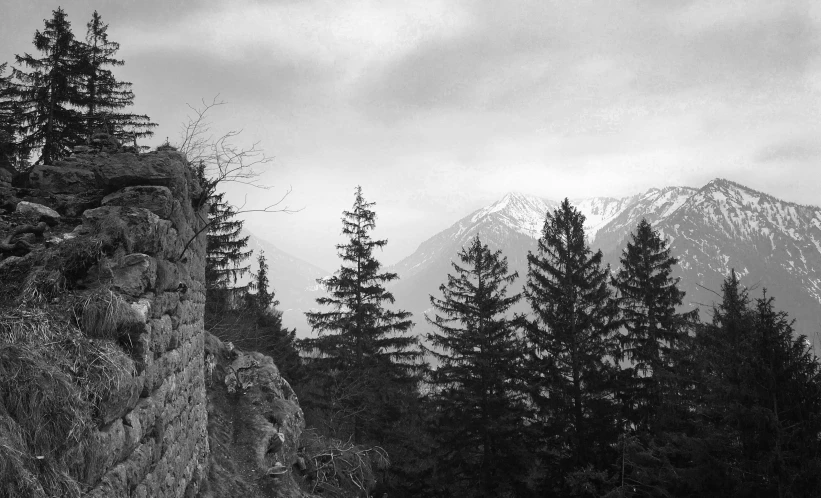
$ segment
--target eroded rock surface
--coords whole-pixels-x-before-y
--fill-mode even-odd
[[[303,492],[296,483],[294,473],[299,471],[298,443],[304,426],[304,418],[296,396],[287,381],[283,379],[271,358],[256,352],[243,352],[223,343],[216,337],[206,333],[205,361],[209,419],[208,429],[211,452],[208,475],[201,494],[203,498],[237,496],[249,498],[280,497],[296,498],[313,496]]]

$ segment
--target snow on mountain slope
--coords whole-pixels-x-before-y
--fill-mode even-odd
[[[605,262],[616,268],[630,234],[642,218],[646,218],[669,240],[672,254],[680,260],[675,275],[681,278],[681,286],[687,293],[684,308],[700,305],[705,319],[726,275],[733,267],[742,277],[742,283],[750,287],[752,299],[760,296],[762,286],[777,300],[775,305],[797,320],[796,329],[815,340],[815,333],[821,330],[821,210],[816,207],[795,205],[726,180],[716,179],[699,189],[687,187],[667,187],[620,199],[608,198],[577,199],[570,202],[586,216],[585,228],[591,248],[603,250]],[[500,249],[508,259],[511,270],[519,272],[519,278],[510,291],[517,292],[525,282],[527,252],[534,250],[547,212],[559,206],[558,202],[512,192],[496,202],[465,217],[421,244],[418,250],[390,269],[398,273],[401,279],[391,287],[397,299],[397,306],[413,312],[420,334],[427,330],[422,313],[430,308],[428,295],[438,295],[438,288],[452,269],[449,263],[476,233],[493,249]]]
[[[679,257],[682,270],[695,272],[703,278],[710,274],[725,275],[733,268],[741,275],[751,278],[751,284],[766,287],[784,308],[796,306],[802,316],[812,317],[806,312],[821,302],[821,209],[783,201],[727,180],[718,179],[709,183],[693,195],[676,211],[658,223],[659,230],[672,241],[671,246]],[[817,331],[821,328],[820,315],[813,325]]]

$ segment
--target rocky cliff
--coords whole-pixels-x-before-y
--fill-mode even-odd
[[[58,164],[37,166],[23,176],[3,167],[0,183],[0,496],[180,497],[185,496],[233,496],[241,489],[245,496],[300,496],[292,475],[303,415],[289,386],[279,375],[270,358],[233,351],[203,331],[206,208],[200,186],[182,155],[172,150],[140,154],[113,150],[103,138],[106,147],[81,147],[76,154]],[[206,408],[214,409],[210,420]]]

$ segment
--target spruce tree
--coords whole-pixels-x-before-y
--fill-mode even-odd
[[[521,368],[522,345],[516,331],[522,324],[520,317],[509,318],[506,313],[521,298],[520,294],[507,297],[507,287],[518,277],[518,273],[508,273],[507,259],[501,255],[501,251],[492,252],[477,236],[458,255],[462,265],[452,262],[455,275],[447,275],[447,283],[439,287],[442,298],[429,297],[436,314],[434,319],[426,318],[437,330],[427,336],[432,346],[429,351],[440,365],[432,374],[432,407],[436,415],[433,433],[439,449],[435,477],[436,485],[450,491],[453,496],[503,496],[522,486],[523,475],[528,467],[522,450],[525,440],[523,423],[527,415],[524,393],[518,379]]]
[[[264,251],[261,250],[257,258],[258,266],[258,271],[254,276],[254,282],[250,287],[257,292],[253,294],[249,294],[249,301],[250,307],[261,313],[269,309],[278,305],[279,301],[275,299],[275,295],[269,289],[270,285],[268,277],[269,268],[265,256]]]
[[[714,309],[713,321],[698,334],[702,390],[695,410],[703,414],[701,430],[710,435],[702,446],[710,449],[710,470],[724,478],[711,480],[722,484],[727,495],[744,496],[815,496],[821,494],[821,445],[817,436],[821,431],[821,366],[802,336],[796,337],[786,313],[775,311],[772,298],[765,296],[753,302],[733,271],[723,284],[722,303]]]
[[[244,222],[235,218],[235,210],[224,198],[224,193],[218,193],[210,197],[206,251],[206,266],[205,270],[206,288],[206,318],[217,317],[223,311],[243,307],[248,285],[237,285],[239,279],[249,271],[249,266],[245,262],[251,255],[253,251],[247,250],[248,236],[239,236]]]
[[[120,110],[134,104],[134,97],[131,83],[119,81],[114,77],[110,67],[122,66],[124,62],[114,57],[120,48],[118,43],[110,41],[107,33],[108,25],[103,22],[96,9],[88,24],[82,55],[83,82],[80,93],[80,107],[85,110],[83,128],[85,137],[90,137],[96,130],[111,134],[123,142],[153,135],[151,128],[156,126],[148,116],[122,112]]]
[[[402,417],[402,398],[410,393],[415,394],[420,370],[418,340],[409,334],[412,324],[410,313],[402,310],[394,311],[387,307],[394,302],[393,296],[383,285],[399,278],[395,273],[381,272],[381,265],[373,254],[374,249],[385,247],[387,240],[373,240],[369,234],[375,227],[376,214],[372,209],[374,203],[365,202],[361,187],[356,187],[353,210],[343,212],[342,232],[349,240],[336,246],[343,264],[333,277],[318,280],[328,290],[328,296],[317,298],[316,303],[331,310],[305,313],[316,337],[302,340],[301,345],[308,355],[306,359],[313,385],[306,401],[323,420],[326,430],[336,437],[359,444],[367,442],[381,442],[392,424]]]
[[[83,140],[80,114],[75,107],[82,102],[79,89],[83,79],[82,70],[83,49],[75,39],[65,13],[59,6],[50,19],[44,20],[46,29],[35,31],[34,46],[43,55],[39,59],[29,54],[15,55],[17,66],[30,68],[30,73],[18,68],[13,69],[15,99],[19,108],[18,151],[23,156],[39,151],[35,164],[49,164],[67,155],[71,147]]]
[[[617,309],[608,286],[609,269],[601,266],[602,252],[593,253],[586,244],[583,225],[586,218],[565,199],[559,208],[547,215],[536,253],[528,253],[528,276],[525,293],[534,314],[525,331],[530,351],[527,368],[531,375],[532,402],[537,411],[536,424],[541,433],[539,450],[547,471],[546,484],[559,494],[571,471],[587,465],[599,470],[614,460],[611,454],[617,431],[615,421],[616,408],[613,399],[614,357],[618,354],[615,334]]]
[[[646,431],[656,422],[657,412],[672,401],[670,397],[681,390],[675,385],[676,367],[676,351],[687,339],[688,327],[696,318],[697,311],[683,314],[677,312],[676,307],[680,306],[685,293],[678,289],[678,278],[670,277],[677,259],[672,257],[666,241],[642,218],[620,258],[621,267],[612,282],[618,293],[618,300],[625,332],[619,336],[622,358],[630,362],[623,372],[623,383],[620,388],[622,400],[626,408],[626,416],[631,426],[638,430]]]
[[[14,95],[14,87],[12,83],[11,74],[6,74],[8,64],[4,63],[0,65],[0,164],[7,164],[14,165],[18,163],[15,143],[19,128],[19,119],[20,113]]]
[[[293,384],[301,382],[302,378],[302,362],[296,346],[296,329],[288,329],[283,327],[282,320],[282,312],[276,308],[280,303],[275,298],[275,293],[271,291],[268,276],[269,268],[263,251],[258,255],[259,270],[254,276],[254,282],[250,286],[257,292],[248,294],[248,308],[256,314],[255,326],[248,333],[250,340],[243,343],[249,348],[272,357],[279,370],[286,379]]]

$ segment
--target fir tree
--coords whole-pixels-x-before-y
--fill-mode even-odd
[[[109,68],[123,65],[124,61],[114,58],[119,49],[119,44],[108,39],[108,25],[103,23],[96,9],[87,25],[86,41],[83,47],[82,68],[84,79],[80,94],[80,106],[85,109],[84,136],[89,137],[96,131],[107,132],[124,141],[153,135],[151,129],[157,125],[151,122],[149,116],[120,112],[123,108],[133,105],[134,97],[131,83],[118,81]]]
[[[282,320],[282,312],[276,309],[280,302],[275,299],[275,293],[271,291],[268,276],[269,268],[262,250],[258,256],[259,271],[254,276],[254,282],[251,286],[256,292],[248,295],[248,308],[256,313],[256,322],[253,330],[248,333],[250,341],[242,342],[250,348],[272,357],[279,370],[286,379],[293,384],[301,382],[302,378],[302,362],[296,346],[296,329],[288,329],[283,327]]]
[[[244,306],[248,285],[238,285],[238,280],[249,271],[249,266],[242,264],[251,256],[252,251],[246,249],[249,236],[240,236],[243,224],[242,220],[235,219],[235,209],[225,201],[223,192],[211,196],[209,207],[209,223],[207,236],[205,277],[206,281],[206,313],[213,317],[223,311]]]
[[[255,278],[251,288],[257,292],[251,295],[250,303],[252,308],[256,309],[260,313],[264,312],[269,309],[278,305],[279,301],[275,299],[274,293],[269,290],[270,285],[268,277],[269,268],[263,251],[260,252],[257,258],[258,264],[258,273],[254,276]]]
[[[547,215],[536,254],[528,253],[528,276],[525,293],[535,316],[528,325],[526,334],[531,352],[526,369],[531,373],[532,399],[537,412],[537,425],[541,431],[540,450],[548,472],[558,471],[559,475],[547,476],[548,485],[561,487],[572,469],[587,465],[600,469],[613,460],[611,454],[616,432],[614,417],[616,411],[612,396],[615,357],[617,353],[617,343],[614,334],[617,310],[607,284],[609,269],[601,267],[602,252],[592,253],[586,244],[583,226],[585,217],[565,199],[559,208]]]
[[[347,243],[336,245],[343,264],[333,277],[319,281],[327,289],[329,296],[317,298],[317,304],[332,310],[305,313],[317,337],[303,340],[302,347],[309,355],[307,362],[314,385],[306,400],[314,410],[325,414],[322,422],[334,436],[344,440],[349,438],[356,444],[367,442],[383,442],[390,425],[402,418],[402,397],[415,392],[420,370],[418,340],[408,333],[412,326],[409,312],[387,309],[395,300],[383,285],[399,278],[395,273],[380,272],[381,266],[373,254],[374,249],[384,247],[387,240],[373,240],[369,234],[375,227],[376,214],[372,209],[374,203],[367,203],[363,197],[361,187],[356,187],[354,209],[343,212],[343,233],[348,239]]]
[[[521,325],[520,317],[510,319],[505,313],[521,298],[520,294],[507,297],[507,287],[518,277],[517,273],[508,273],[507,259],[499,251],[493,252],[477,236],[458,254],[462,265],[451,262],[456,275],[448,275],[447,283],[438,287],[444,298],[429,297],[436,312],[435,319],[426,318],[438,330],[426,336],[434,347],[428,351],[438,360],[439,366],[432,374],[431,383],[434,389],[431,399],[437,422],[433,429],[439,452],[435,478],[438,485],[451,491],[454,496],[502,496],[519,487],[528,466],[523,460],[525,404],[522,388],[518,381],[521,365],[522,348],[516,332]]]
[[[619,293],[619,306],[625,333],[620,336],[622,356],[630,362],[623,372],[622,398],[627,410],[627,419],[634,428],[647,431],[656,420],[657,411],[672,401],[667,398],[680,390],[674,385],[676,351],[687,338],[688,327],[696,318],[695,311],[685,314],[677,313],[676,307],[681,305],[685,293],[678,289],[678,279],[670,277],[677,260],[671,256],[666,243],[646,220],[642,219],[623,252],[620,261],[622,265],[612,283]]]
[[[83,52],[80,44],[75,39],[64,11],[59,7],[50,19],[45,20],[45,30],[35,32],[34,45],[42,55],[40,59],[28,54],[15,56],[18,66],[30,68],[30,73],[17,68],[13,69],[15,99],[20,113],[18,130],[19,139],[17,145],[18,153],[25,156],[40,149],[35,164],[51,163],[67,155],[72,145],[82,142],[80,116],[75,106],[80,104],[80,87],[82,80],[82,62]]]
[[[722,303],[714,309],[713,321],[698,336],[702,392],[696,409],[703,414],[702,429],[709,437],[703,446],[711,449],[711,466],[720,469],[726,494],[738,496],[815,496],[821,494],[821,456],[818,435],[821,431],[821,366],[802,336],[795,337],[792,325],[785,313],[775,311],[772,298],[765,296],[752,303],[733,270],[722,286]]]
[[[20,112],[14,97],[14,88],[10,74],[6,75],[8,64],[4,63],[0,65],[0,164],[17,164],[15,140],[20,126],[19,119]]]

